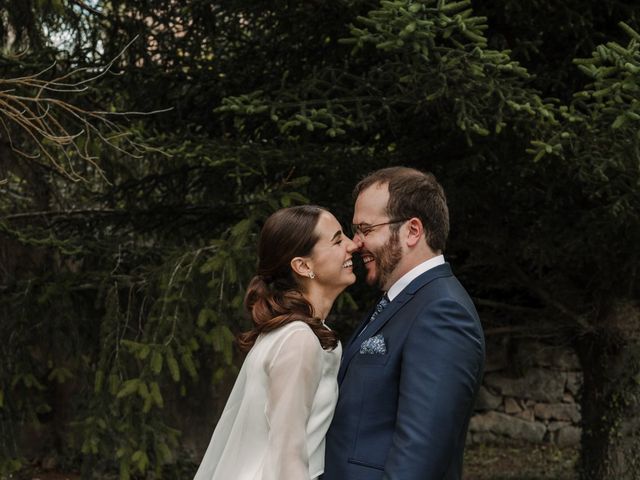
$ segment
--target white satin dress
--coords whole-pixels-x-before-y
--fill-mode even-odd
[[[260,335],[244,361],[231,393],[194,480],[308,480],[318,478],[324,470],[325,435],[332,419],[338,395],[337,376],[341,355],[340,343],[334,350],[323,350],[316,336],[306,323],[295,321],[267,334]]]

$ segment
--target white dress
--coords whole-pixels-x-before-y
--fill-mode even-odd
[[[325,435],[331,421],[338,396],[337,375],[341,354],[340,343],[334,350],[323,350],[316,336],[307,324],[298,320],[269,333],[260,335],[244,361],[231,393],[194,480],[306,480],[318,478],[324,470]]]

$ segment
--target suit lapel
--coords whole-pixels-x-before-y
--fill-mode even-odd
[[[343,350],[343,354],[342,356],[344,359],[344,353],[348,350],[359,335],[363,328],[365,324],[366,324],[373,313],[375,307],[372,307],[366,315],[364,315],[358,325],[349,339],[346,344],[346,346]]]
[[[358,335],[362,328],[362,324],[356,331],[350,342],[345,350],[342,360],[338,375],[338,383],[342,382],[348,366],[353,357],[359,350],[361,343],[372,336],[388,321],[389,321],[402,306],[412,295],[403,292],[397,297],[366,327],[366,332],[361,335]],[[367,322],[371,315],[368,315],[363,322]]]
[[[374,335],[409,301],[418,290],[429,283],[433,280],[440,277],[453,275],[452,274],[449,264],[445,263],[431,269],[415,278],[367,327],[365,333],[359,336],[364,323],[370,318],[373,308],[363,320],[355,331],[344,350],[343,356],[338,375],[338,383],[341,384],[349,364],[359,349],[362,342]]]

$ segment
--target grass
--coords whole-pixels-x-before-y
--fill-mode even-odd
[[[578,453],[576,448],[562,448],[552,445],[489,446],[485,445],[474,445],[466,448],[463,480],[577,480],[577,475],[575,469]]]
[[[578,480],[575,471],[575,464],[579,452],[573,448],[561,448],[551,445],[528,445],[506,446],[473,445],[466,448],[463,480]],[[67,474],[51,471],[45,472],[39,471],[25,477],[20,477],[29,480],[80,480],[78,474]]]

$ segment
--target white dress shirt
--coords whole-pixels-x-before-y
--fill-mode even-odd
[[[244,361],[231,393],[194,480],[306,480],[318,478],[324,471],[325,436],[332,418],[338,395],[337,374],[341,356],[341,344],[332,350],[323,350],[316,336],[305,322],[295,321],[266,334],[260,335]]]
[[[392,285],[387,292],[387,296],[390,302],[408,285],[416,278],[423,273],[435,267],[445,263],[444,256],[442,255],[438,255],[418,265],[405,274]]]

